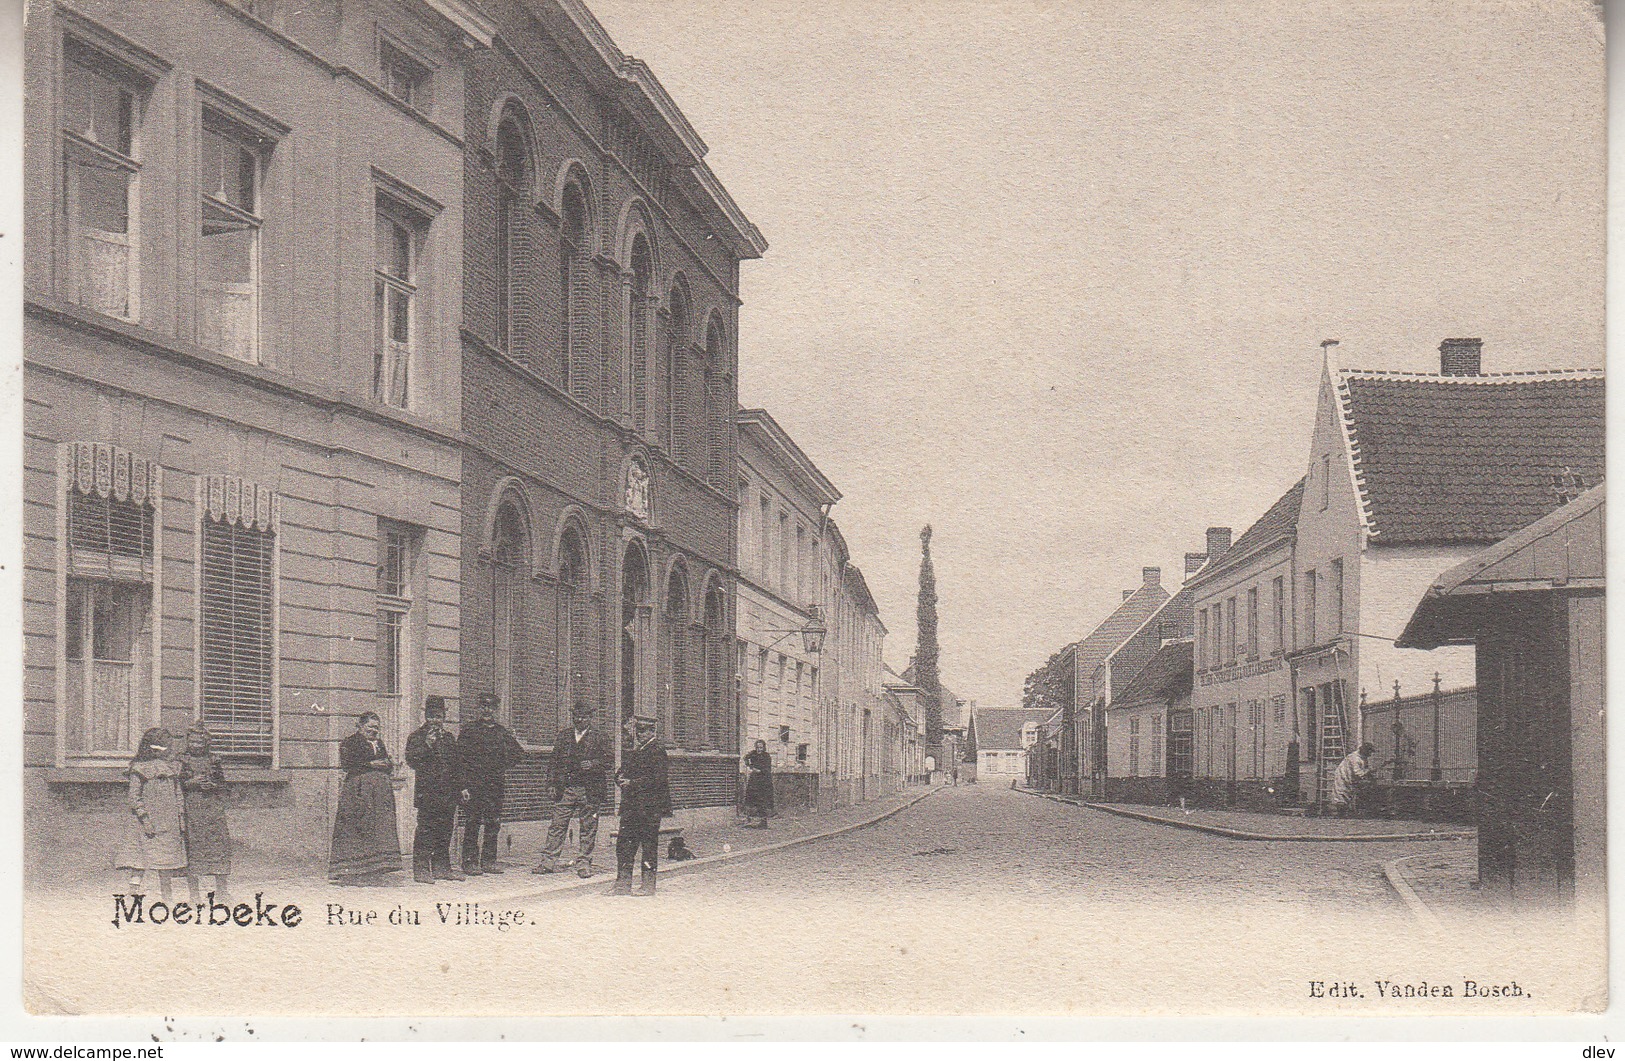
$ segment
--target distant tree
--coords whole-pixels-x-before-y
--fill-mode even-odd
[[[925,695],[926,744],[930,747],[940,747],[943,733],[942,692],[939,671],[938,621],[936,584],[930,550],[932,528],[927,524],[921,531],[922,551],[917,606],[917,644],[914,659],[914,683]]]
[[[1065,706],[1068,692],[1060,663],[1064,649],[1055,653],[1040,667],[1028,675],[1024,683],[1023,707],[1030,710],[1040,710],[1051,712]]]

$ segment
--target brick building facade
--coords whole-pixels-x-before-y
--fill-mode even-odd
[[[739,261],[760,257],[766,244],[702,162],[706,147],[645,65],[619,51],[590,13],[574,0],[494,0],[484,5],[499,27],[493,47],[473,57],[466,100],[464,313],[462,375],[464,409],[462,699],[497,691],[504,718],[533,757],[511,774],[506,818],[531,821],[547,816],[542,760],[573,698],[597,704],[606,727],[635,712],[662,718],[677,808],[733,804],[739,731],[734,679],[735,522],[734,475]]]
[[[152,5],[81,0],[34,6],[28,18],[25,129],[25,807],[32,866],[79,874],[106,871],[113,841],[128,824],[123,772],[145,728],[162,724],[178,734],[201,718],[228,762],[238,857],[313,868],[325,860],[338,784],[337,745],[364,710],[382,714],[389,751],[398,758],[423,695],[457,693],[462,402],[458,363],[462,279],[462,135],[465,62],[491,42],[486,17],[458,0],[303,5],[177,0],[158,18]],[[410,778],[400,769],[397,806],[410,806]]]

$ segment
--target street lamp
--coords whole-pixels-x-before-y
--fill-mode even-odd
[[[765,648],[773,648],[788,638],[797,634],[801,635],[805,652],[810,655],[820,654],[828,630],[818,610],[814,608],[810,617],[806,624],[799,628],[790,630],[768,630],[763,633],[782,635]]]

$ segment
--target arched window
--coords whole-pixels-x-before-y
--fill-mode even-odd
[[[528,583],[528,532],[517,504],[511,497],[500,503],[493,530],[492,551],[493,570],[492,605],[493,667],[491,688],[499,698],[501,716],[511,723],[514,717],[515,646],[522,643],[518,631],[522,619],[523,587]],[[526,740],[528,735],[520,734],[520,740]]]
[[[675,461],[686,466],[691,458],[687,450],[687,435],[691,428],[691,414],[687,392],[689,371],[686,357],[689,329],[688,300],[681,286],[673,286],[668,299],[668,322],[663,366],[665,374],[664,398],[666,415],[665,438],[668,451]]]
[[[577,696],[591,700],[596,690],[592,686],[593,676],[588,660],[592,624],[588,609],[590,605],[586,552],[581,534],[575,526],[570,526],[562,533],[559,549],[555,627],[557,632],[556,668],[557,672],[557,698],[554,724],[561,728],[569,716],[569,707]]]
[[[648,602],[650,582],[647,555],[641,543],[634,541],[628,544],[623,558],[621,614],[621,722],[639,713],[645,704],[646,692],[644,673],[650,649]]]
[[[730,411],[726,406],[724,379],[727,369],[725,337],[720,317],[713,313],[707,325],[705,340],[706,359],[702,419],[700,427],[704,453],[704,473],[711,485],[721,488],[727,482],[725,429]]]
[[[706,595],[704,607],[703,653],[702,670],[704,678],[704,726],[699,735],[718,751],[737,754],[739,729],[732,677],[733,667],[730,657],[731,638],[726,620],[726,600],[721,586],[713,585]]]
[[[622,411],[630,415],[634,428],[641,433],[649,433],[652,419],[649,409],[649,310],[653,268],[652,256],[647,238],[640,232],[634,237],[630,255],[626,310],[626,350],[623,361],[623,379],[629,382]]]
[[[589,328],[590,324],[590,256],[588,215],[584,196],[579,186],[573,182],[565,186],[561,209],[560,279],[561,329],[561,375],[564,391],[583,403],[590,399],[592,390]]]
[[[497,184],[496,239],[497,320],[496,339],[498,347],[512,353],[517,346],[513,312],[516,275],[516,249],[515,230],[531,179],[531,160],[521,121],[517,113],[510,111],[504,115],[498,126],[495,151]]]
[[[692,732],[691,680],[688,671],[691,655],[689,651],[690,624],[688,599],[689,587],[686,575],[681,566],[675,566],[669,576],[661,626],[661,652],[664,677],[662,684],[662,717],[666,731],[679,747],[687,748]]]

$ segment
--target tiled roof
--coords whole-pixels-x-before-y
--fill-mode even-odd
[[[1191,583],[1199,583],[1211,575],[1227,570],[1245,561],[1248,557],[1280,539],[1295,534],[1306,478],[1301,478],[1285,493],[1214,562],[1203,567],[1192,579]]]
[[[1454,377],[1351,369],[1338,372],[1337,386],[1361,498],[1374,544],[1492,543],[1538,519],[1604,478],[1605,386],[1602,372],[1550,372]]]
[[[1023,746],[1021,736],[1023,728],[1029,722],[1040,726],[1052,712],[1045,710],[1010,709],[979,709],[973,715],[978,750],[1020,750]]]
[[[1148,584],[1140,587],[1091,633],[1076,645],[1077,674],[1089,675],[1144,624],[1169,598],[1167,591],[1159,584]]]
[[[1190,693],[1193,685],[1193,641],[1180,641],[1163,646],[1137,675],[1109,710],[1120,709],[1137,703],[1173,700]]]

